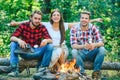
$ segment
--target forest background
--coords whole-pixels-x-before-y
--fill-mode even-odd
[[[105,61],[116,62],[120,62],[120,21],[120,0],[0,0],[0,57],[8,57],[9,59],[10,53],[10,37],[11,33],[17,28],[8,26],[8,25],[12,20],[19,21],[28,20],[31,13],[33,11],[37,9],[42,11],[43,15],[42,21],[45,22],[49,21],[49,16],[52,10],[58,8],[62,12],[63,16],[65,22],[79,22],[79,16],[80,12],[85,10],[90,11],[92,15],[91,18],[93,19],[97,18],[101,18],[103,19],[103,23],[97,22],[92,23],[96,25],[99,27],[99,28],[104,39],[105,45],[107,52],[105,59]],[[69,37],[69,29],[66,33],[66,43],[69,48],[69,52],[71,52],[70,42]]]
[[[105,59],[106,61],[110,61],[112,62],[114,61],[119,62],[120,60],[120,22],[120,0],[0,0],[0,56],[3,57],[9,57],[10,53],[10,37],[11,33],[17,28],[8,26],[8,23],[12,22],[10,21],[12,20],[19,21],[28,20],[31,12],[35,10],[36,9],[38,9],[42,11],[43,15],[42,21],[49,21],[49,16],[52,10],[56,8],[60,9],[61,13],[62,11],[63,17],[65,22],[79,22],[79,16],[80,12],[85,10],[90,11],[92,15],[91,18],[93,19],[98,18],[102,18],[103,20],[103,22],[102,23],[98,22],[94,22],[93,24],[97,25],[99,28],[104,39],[105,45],[107,52]],[[69,53],[71,50],[69,38],[69,29],[66,33],[66,43],[69,48]]]

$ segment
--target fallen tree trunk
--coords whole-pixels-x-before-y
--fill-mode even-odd
[[[3,66],[9,66],[10,64],[9,59],[7,58],[0,58],[0,65]]]
[[[9,73],[11,71],[11,67],[9,66],[0,66],[0,73]]]
[[[120,62],[103,62],[101,69],[104,70],[120,70]],[[85,62],[85,67],[84,65],[85,69],[91,69],[89,70],[93,69],[93,63],[91,62]]]
[[[10,72],[11,69],[9,65],[10,65],[9,60],[8,58],[0,58],[0,73],[6,73]],[[102,67],[101,69],[104,70],[120,70],[120,62],[103,62]],[[28,67],[31,68],[35,67],[37,63],[38,62],[34,61],[36,62],[32,61],[27,62],[29,61],[24,61],[23,63],[22,59],[20,63],[19,62],[20,67],[24,66],[24,69]],[[92,70],[93,68],[93,63],[91,62],[85,62],[85,67],[84,65],[85,69],[87,69]],[[21,71],[22,71],[22,70],[21,69]]]

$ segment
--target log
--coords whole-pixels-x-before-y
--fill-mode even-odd
[[[120,62],[103,62],[101,69],[104,70],[120,70]],[[92,70],[93,68],[93,63],[91,62],[87,62],[89,61],[85,62],[85,69],[87,69]]]
[[[9,73],[11,71],[11,67],[9,66],[0,66],[0,74],[3,73]]]
[[[102,67],[101,69],[104,70],[120,70],[120,62],[103,62]],[[6,73],[10,71],[10,69],[9,64],[10,66],[9,59],[7,58],[0,58],[0,73],[3,72],[4,73],[5,72]],[[21,66],[24,66],[24,67],[29,66],[29,68],[32,68],[36,66],[37,62],[36,61],[35,65],[32,64],[31,66],[31,63],[35,63],[34,62],[30,62],[30,63],[29,65],[29,61],[27,64],[27,62],[23,62],[26,64],[23,65],[23,63],[18,64]],[[89,61],[85,62],[85,67],[84,65],[85,69],[87,69],[92,70],[93,68],[93,63],[91,62],[87,62]],[[27,66],[25,66],[25,65],[26,65]],[[7,70],[9,71],[6,71]]]
[[[7,58],[0,58],[0,65],[5,66],[9,66],[10,64],[9,59]]]

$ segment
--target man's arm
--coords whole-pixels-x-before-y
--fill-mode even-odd
[[[77,32],[77,28],[76,27],[72,27],[70,31],[70,37],[71,47],[75,49],[83,49],[84,48],[85,49],[92,50],[97,47],[104,46],[104,44],[100,33],[99,32],[99,31],[94,25],[95,33],[94,35],[97,40],[96,41],[98,42],[92,43],[88,44],[90,43],[82,44],[83,45],[78,44],[77,39],[77,35],[76,37]],[[96,35],[96,33],[97,33],[97,34]]]
[[[20,39],[14,36],[13,35],[10,39],[10,41],[19,42]]]
[[[26,42],[17,37],[13,36],[10,38],[10,41],[18,42],[18,43],[21,48],[25,48],[27,44],[26,43]]]
[[[85,47],[85,45],[79,45],[77,41],[77,35],[76,37],[77,31],[77,27],[75,26],[71,28],[70,33],[70,39],[71,47],[75,49],[81,49]]]
[[[42,42],[52,43],[52,39],[45,39],[41,41],[44,41]]]
[[[23,23],[30,21],[28,20],[17,22],[13,20],[13,21],[10,22],[10,26],[18,26]]]
[[[85,45],[83,45],[73,44],[71,47],[74,49],[81,49],[85,48]]]
[[[100,18],[95,18],[97,19],[92,19],[90,20],[91,24],[93,22],[102,22],[104,21]]]
[[[28,20],[17,22],[13,20],[12,22],[11,20],[10,26],[16,26],[21,24],[22,23],[28,22],[30,20]],[[102,19],[101,18],[98,18],[90,20],[90,22],[102,22]],[[68,27],[70,28],[77,24],[79,22],[70,22],[72,23],[68,23]]]
[[[92,19],[90,20],[91,24],[93,22],[102,22],[102,19],[101,18],[95,18],[97,19]],[[70,22],[72,23],[68,23],[68,28],[70,28],[70,29],[75,25],[80,22]]]
[[[52,40],[50,39],[43,39],[41,42],[40,47],[42,47],[48,44],[48,43],[52,43]]]
[[[83,49],[93,50],[95,48],[99,47],[104,46],[104,43],[102,42],[97,42],[99,43],[95,43],[87,44],[83,45],[73,44],[71,47],[75,49],[82,49],[85,48]]]

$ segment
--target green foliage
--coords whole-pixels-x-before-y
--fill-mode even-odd
[[[99,26],[101,33],[103,36],[105,43],[105,47],[107,50],[107,60],[114,61],[118,61],[118,53],[120,53],[120,22],[119,24],[120,18],[120,14],[119,16],[120,10],[120,1],[118,0],[71,0],[73,1],[67,0],[0,0],[0,28],[0,55],[3,56],[7,56],[9,53],[9,47],[10,41],[9,39],[11,34],[14,30],[15,28],[8,27],[6,24],[7,24],[12,20],[20,21],[23,20],[28,20],[31,12],[32,11],[36,9],[41,9],[44,15],[43,16],[43,21],[49,21],[49,15],[52,10],[56,8],[60,9],[63,14],[64,20],[66,22],[78,22],[79,20],[79,13],[82,11],[86,10],[90,11],[92,15],[91,16],[92,19],[97,18],[101,18],[103,19],[103,23],[93,23],[98,26]],[[71,50],[69,36],[69,29],[66,33],[67,38],[66,39],[67,44],[71,52]],[[3,4],[4,2],[4,6]]]

